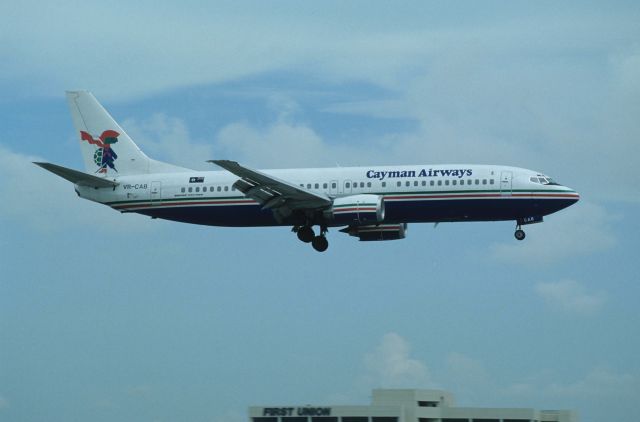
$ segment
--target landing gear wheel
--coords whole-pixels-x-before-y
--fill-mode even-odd
[[[314,249],[319,252],[323,252],[327,250],[328,246],[328,241],[325,236],[321,235],[313,238],[312,242],[311,242]]]
[[[526,236],[525,232],[521,229],[517,229],[514,234],[515,238],[520,241],[524,240]]]
[[[303,226],[298,229],[297,234],[298,239],[303,242],[307,243],[312,242],[315,238],[315,234],[312,227],[308,226]]]

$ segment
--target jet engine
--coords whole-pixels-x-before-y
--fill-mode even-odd
[[[383,200],[381,196],[369,194],[360,194],[336,198],[330,208],[324,211],[324,217],[328,220],[338,225],[347,225],[352,226],[369,225],[383,222],[385,213]]]

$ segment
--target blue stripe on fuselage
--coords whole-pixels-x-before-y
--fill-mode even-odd
[[[535,198],[493,198],[489,199],[416,200],[403,200],[385,201],[385,223],[405,223],[459,221],[488,221],[515,220],[526,217],[547,215],[572,205],[578,199],[566,198],[543,199]],[[259,204],[253,205],[193,206],[175,206],[146,208],[134,211],[146,215],[158,218],[196,224],[219,226],[268,226],[291,225],[291,221],[279,223],[274,219],[271,210],[263,210]]]

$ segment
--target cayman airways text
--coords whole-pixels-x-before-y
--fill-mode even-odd
[[[404,178],[427,177],[433,177],[444,176],[461,178],[465,176],[472,176],[473,172],[472,169],[436,169],[438,170],[428,169],[429,170],[423,168],[419,171],[413,170],[392,170],[388,171],[378,170],[367,170],[366,177],[370,179],[377,179],[381,181],[387,178]]]

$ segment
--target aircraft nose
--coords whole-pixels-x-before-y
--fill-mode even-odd
[[[567,197],[568,199],[572,201],[572,204],[578,202],[580,199],[580,194],[576,191],[566,186],[565,187],[567,190],[568,188]]]

